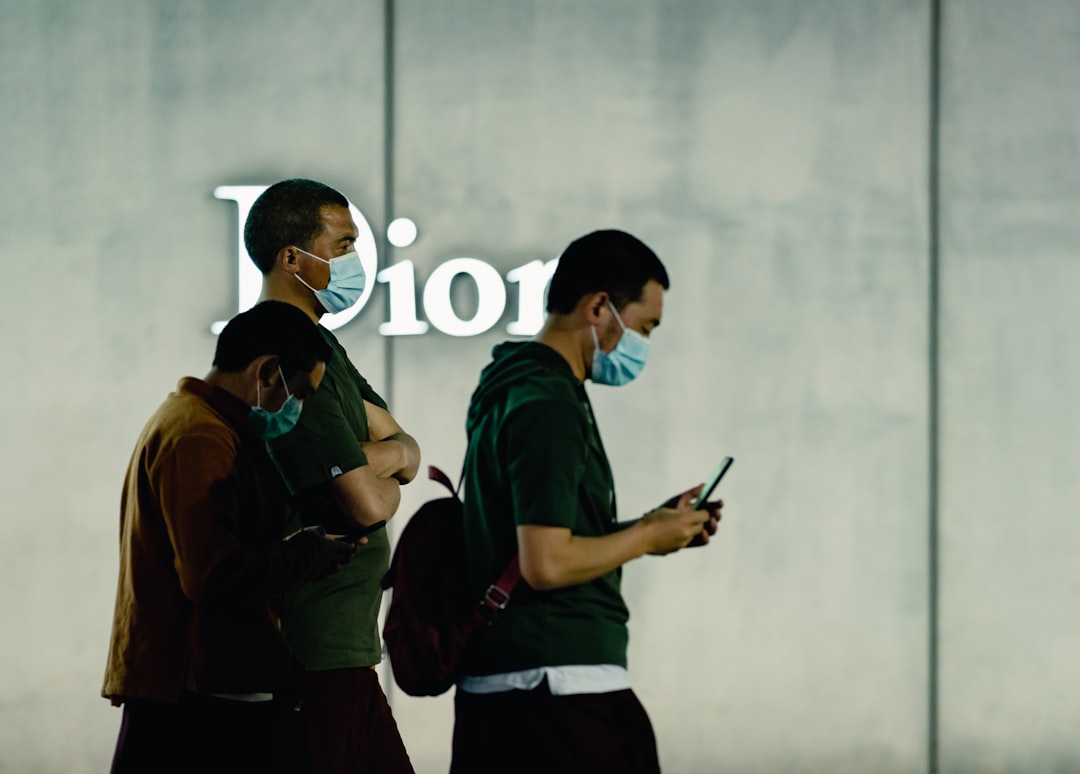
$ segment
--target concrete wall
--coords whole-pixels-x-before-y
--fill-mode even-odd
[[[1080,279],[1080,83],[1073,75],[1080,64],[1080,7],[1071,2],[1042,2],[1032,5],[970,0],[946,4],[942,153],[942,524],[941,740],[943,768],[952,771],[1080,771],[1080,748],[1074,735],[1080,712],[1080,615],[1080,564],[1075,560],[1080,543],[1080,489],[1074,467],[1080,450],[1080,414],[1075,397],[1080,391],[1080,311],[1075,299]]]
[[[120,715],[98,696],[114,593],[118,492],[131,446],[144,420],[181,375],[206,373],[214,342],[208,326],[236,312],[236,205],[213,197],[217,185],[263,184],[302,174],[345,191],[380,238],[391,215],[413,218],[421,234],[409,248],[379,247],[380,268],[411,260],[420,300],[430,274],[453,257],[480,258],[501,273],[556,254],[573,237],[597,227],[621,227],[640,235],[665,259],[674,281],[646,375],[625,389],[590,389],[616,474],[625,519],[702,478],[724,453],[738,459],[723,489],[729,505],[719,541],[706,550],[628,566],[632,678],[655,723],[666,771],[922,772],[937,749],[942,771],[1055,771],[1077,766],[1076,601],[1079,491],[1068,462],[1077,452],[1075,305],[1078,196],[1080,10],[1063,0],[1023,3],[944,0],[939,24],[931,0],[483,2],[140,2],[0,3],[0,248],[10,287],[4,311],[0,502],[8,537],[1,545],[0,772],[88,772],[106,769]],[[338,336],[433,464],[459,470],[465,406],[479,370],[515,315],[517,285],[508,282],[507,313],[481,336],[380,336],[389,301],[385,283]],[[390,696],[418,772],[445,771],[452,717],[450,700]],[[942,35],[940,156],[931,144],[933,31]],[[478,299],[462,279],[454,284],[455,310],[466,319]],[[423,480],[408,489],[404,513],[438,490]]]

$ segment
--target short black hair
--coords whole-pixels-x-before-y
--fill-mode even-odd
[[[251,206],[244,228],[244,241],[248,254],[263,274],[270,273],[279,250],[290,245],[295,245],[306,249],[323,229],[322,211],[325,206],[349,207],[348,200],[339,192],[323,183],[306,179],[291,179],[276,183],[265,190]]]
[[[617,310],[621,310],[628,304],[641,299],[645,286],[649,280],[656,280],[666,291],[670,283],[665,267],[655,253],[636,237],[620,230],[597,230],[572,241],[562,253],[549,286],[546,306],[548,313],[567,314],[572,312],[582,297],[602,291],[607,292]]]
[[[221,332],[217,342],[213,366],[223,372],[236,372],[244,370],[254,360],[265,355],[277,355],[285,379],[289,379],[299,371],[310,372],[318,362],[330,362],[333,352],[313,321],[302,310],[288,303],[277,301],[264,301],[232,318]]]

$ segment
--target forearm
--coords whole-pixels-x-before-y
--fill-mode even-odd
[[[331,481],[331,493],[337,506],[354,525],[366,526],[381,520],[390,520],[397,510],[400,503],[400,484],[397,479],[389,476],[380,477],[377,470],[370,464],[349,471]]]
[[[603,537],[586,537],[573,534],[568,527],[529,525],[518,526],[517,531],[522,575],[534,589],[545,590],[587,582],[603,575],[631,560],[646,554],[664,555],[685,547],[700,534],[706,540],[705,530],[706,512],[659,508],[650,512],[637,521],[629,522]]]
[[[397,447],[397,452],[400,456],[396,468],[388,474],[404,484],[410,482],[415,478],[420,466],[420,449],[415,439],[407,433],[403,429],[386,409],[365,400],[364,404],[367,415],[370,437],[376,442],[382,443],[387,442]]]
[[[382,441],[371,441],[362,443],[361,447],[367,459],[367,466],[376,478],[385,479],[396,477],[397,472],[402,469],[406,462],[405,451],[402,445],[394,440],[387,439]]]
[[[547,590],[585,583],[606,574],[628,562],[650,552],[650,528],[640,520],[627,523],[624,528],[604,536],[590,537],[575,535],[565,528],[530,526],[518,526],[518,537],[522,574],[531,587],[538,590]]]
[[[420,448],[416,440],[410,435],[403,431],[387,437],[384,441],[400,444],[404,460],[402,465],[393,475],[400,483],[405,484],[411,482],[417,474],[420,466],[421,458]]]
[[[418,445],[412,437],[405,433],[401,432],[378,441],[366,442],[361,444],[369,465],[377,478],[393,478],[402,483],[407,483],[414,478],[419,468],[420,454]]]

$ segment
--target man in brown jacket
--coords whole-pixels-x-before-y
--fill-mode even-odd
[[[287,303],[264,302],[234,318],[219,336],[212,371],[202,380],[187,376],[147,422],[131,458],[121,501],[119,582],[103,695],[125,707],[112,772],[159,772],[272,770],[277,761],[274,738],[281,711],[282,687],[292,661],[277,624],[276,597],[308,581],[334,571],[351,558],[356,546],[328,538],[318,530],[307,530],[282,541],[287,499],[263,443],[288,431],[297,420],[303,401],[318,387],[332,353],[307,315]]]

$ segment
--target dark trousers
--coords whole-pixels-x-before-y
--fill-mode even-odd
[[[345,772],[361,772],[373,774],[412,774],[413,769],[389,706],[374,670],[369,667],[307,672],[303,680],[303,701],[300,713],[306,735],[312,770],[315,774],[341,774]]]
[[[284,742],[277,732],[282,714],[273,702],[243,702],[187,693],[176,703],[128,699],[123,706],[123,716],[111,770],[112,774],[188,774],[192,772],[274,772],[280,756],[279,744]]]
[[[472,694],[459,690],[456,694],[451,774],[480,774],[514,772],[518,774],[572,774],[588,772],[651,774],[659,772],[656,742],[651,723],[642,705],[631,690],[607,693],[554,696],[549,692],[546,681],[531,691],[510,691],[491,694]]]

